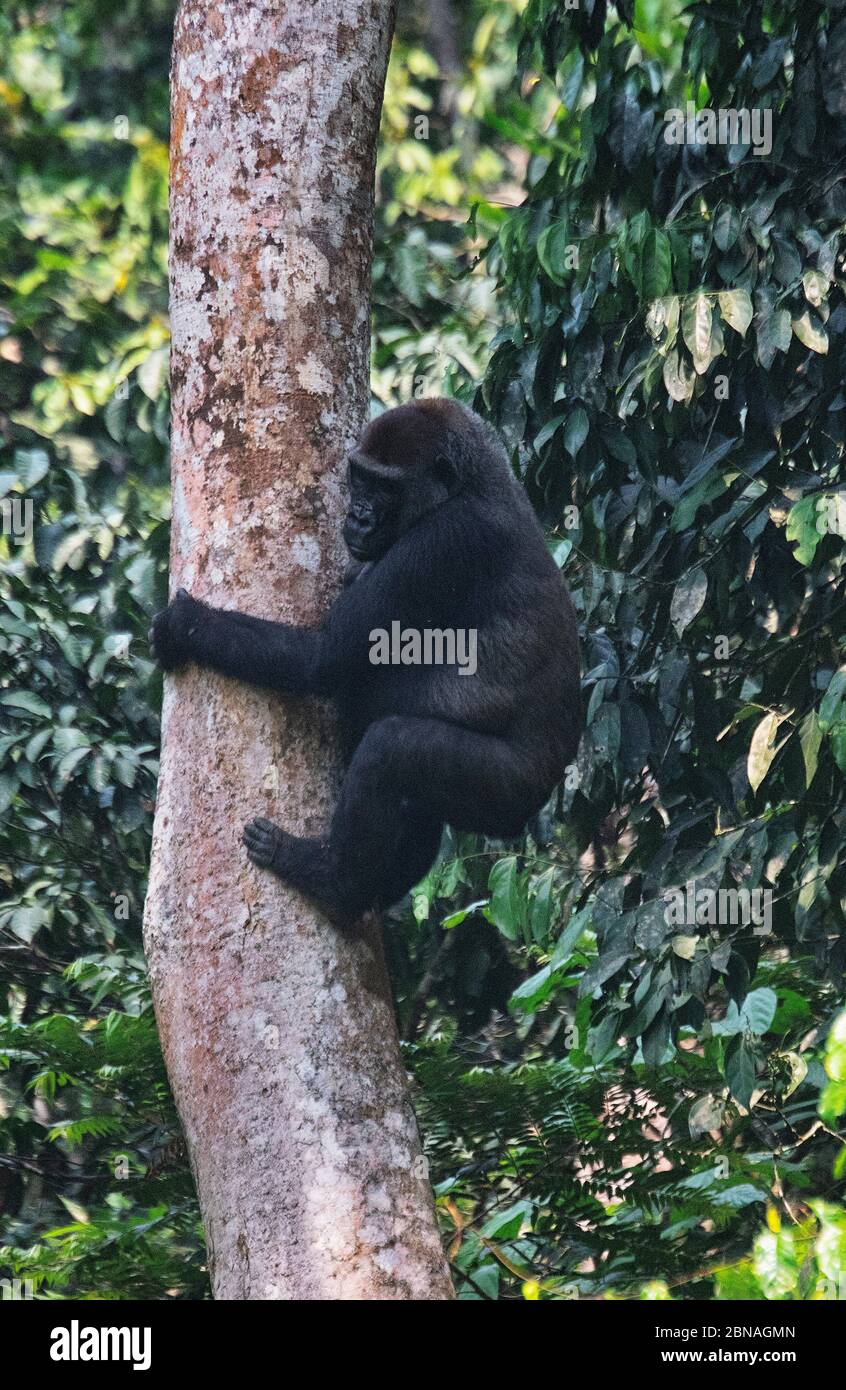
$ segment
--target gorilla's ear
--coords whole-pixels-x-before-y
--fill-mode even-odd
[[[457,469],[451,460],[444,454],[438,454],[434,460],[432,468],[434,478],[444,487],[450,495],[457,490],[458,480]]]

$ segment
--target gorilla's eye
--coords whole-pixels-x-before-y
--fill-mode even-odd
[[[359,463],[351,460],[349,465],[348,476],[351,501],[367,504],[379,513],[388,513],[394,507],[401,489],[400,484],[379,474],[375,474]]]

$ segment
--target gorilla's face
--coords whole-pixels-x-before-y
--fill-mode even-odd
[[[343,534],[350,553],[357,561],[373,561],[382,557],[394,542],[453,494],[458,481],[455,469],[443,451],[443,429],[434,429],[432,420],[425,415],[420,423],[412,407],[400,407],[384,414],[368,426],[359,445],[349,456],[348,480],[350,499]]]
[[[389,479],[372,471],[364,460],[354,455],[350,459],[348,480],[350,499],[343,532],[345,542],[353,558],[360,561],[373,561],[384,555],[398,535],[398,521],[402,488],[398,481]]]

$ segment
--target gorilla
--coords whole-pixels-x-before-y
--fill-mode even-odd
[[[353,560],[345,586],[320,627],[297,627],[208,606],[183,591],[153,620],[150,643],[167,672],[189,661],[281,694],[332,697],[339,712],[347,769],[327,837],[295,837],[263,817],[247,823],[243,837],[249,857],[319,903],[340,927],[396,902],[430,869],[445,825],[494,837],[516,837],[549,797],[576,751],[581,723],[579,655],[574,611],[533,510],[494,431],[470,409],[450,399],[429,399],[390,409],[370,422],[348,461],[349,505],[343,536]]]

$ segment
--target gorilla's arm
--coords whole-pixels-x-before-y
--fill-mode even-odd
[[[326,636],[322,629],[301,628],[256,618],[237,612],[210,607],[180,589],[168,608],[153,618],[150,638],[156,657],[166,671],[190,661],[251,684],[294,694],[332,694],[327,687]]]
[[[400,611],[391,596],[391,584],[365,585],[362,579],[342,592],[322,627],[310,628],[264,620],[235,611],[210,607],[180,589],[168,608],[154,617],[150,633],[152,648],[163,669],[170,671],[190,661],[254,685],[293,695],[335,696],[343,683],[368,665],[370,630],[384,623],[376,614]]]
[[[355,687],[362,675],[373,676],[370,658],[372,630],[389,628],[396,618],[411,627],[471,625],[460,621],[468,607],[482,614],[496,592],[494,577],[507,553],[504,528],[494,525],[490,510],[456,502],[444,507],[398,541],[378,562],[361,566],[333,604],[322,627],[307,628],[264,620],[232,610],[213,608],[180,589],[168,608],[154,617],[150,637],[154,653],[166,671],[191,661],[247,683],[293,695],[336,696],[346,685]],[[422,694],[429,685],[429,672],[420,670],[415,681]],[[491,589],[484,605],[481,593]]]

